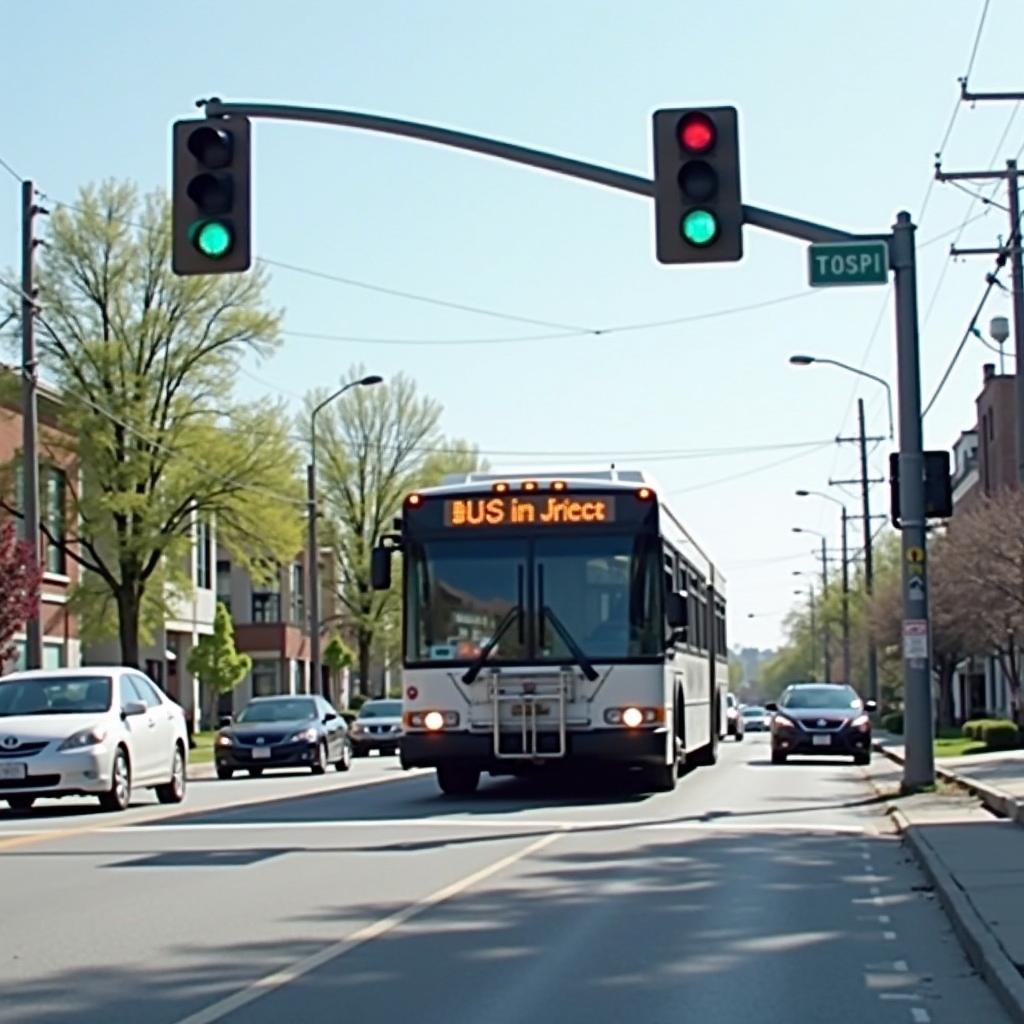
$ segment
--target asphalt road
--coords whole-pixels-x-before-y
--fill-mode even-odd
[[[0,815],[0,1023],[195,1024],[315,1020],[434,1024],[550,1022],[746,1023],[1007,1024],[1007,1017],[964,959],[944,916],[891,831],[864,770],[846,763],[802,762],[771,766],[763,735],[723,747],[720,765],[688,774],[673,794],[647,795],[621,783],[488,781],[474,799],[442,799],[431,777],[402,774],[388,760],[359,762],[352,773],[194,784],[183,814],[147,803],[119,816],[43,806],[41,816]]]

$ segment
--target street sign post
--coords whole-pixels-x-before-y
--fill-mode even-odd
[[[864,240],[864,241],[810,244],[808,251],[809,284],[813,287],[827,287],[853,285],[884,284],[888,283],[889,267],[888,243],[883,240]]]

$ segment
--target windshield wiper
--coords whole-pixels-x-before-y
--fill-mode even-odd
[[[549,606],[543,605],[541,609],[542,622],[545,617],[550,621],[560,638],[572,655],[576,663],[590,682],[598,679],[599,674],[587,656],[566,627]]]
[[[467,684],[473,683],[478,676],[488,658],[495,647],[514,621],[520,618],[522,609],[518,605],[509,609],[498,625],[492,637],[481,650],[478,656],[462,676],[462,681]]]

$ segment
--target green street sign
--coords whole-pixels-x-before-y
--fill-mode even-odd
[[[872,284],[884,284],[888,282],[889,268],[888,247],[887,242],[880,240],[838,243],[815,243],[810,245],[808,250],[809,284],[813,287],[823,287]]]

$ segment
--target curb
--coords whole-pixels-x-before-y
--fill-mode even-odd
[[[928,880],[933,886],[960,942],[973,966],[977,969],[1014,1021],[1024,1024],[1024,979],[937,853],[922,833],[920,826],[914,826],[896,806],[890,806],[889,812],[899,832],[903,836]]]
[[[1018,824],[1024,825],[1024,802],[1008,793],[966,776],[962,776],[949,769],[936,765],[935,773],[945,781],[959,786],[978,798],[987,808],[1003,818],[1008,819]],[[904,758],[886,747],[877,740],[873,745],[875,750],[899,765],[904,763]]]

